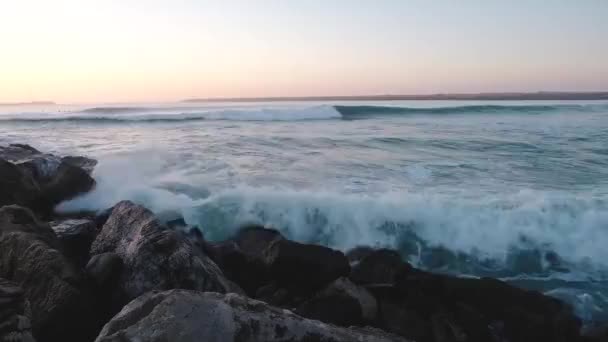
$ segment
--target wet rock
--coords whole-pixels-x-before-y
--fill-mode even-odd
[[[272,276],[280,287],[284,287],[291,292],[298,294],[303,294],[315,292],[336,279],[340,277],[347,276],[350,272],[350,266],[347,259],[343,253],[326,247],[308,244],[304,244],[282,239],[273,241],[264,252],[265,262],[270,268]]]
[[[62,158],[61,157],[61,161],[68,164],[73,166],[78,167],[84,170],[89,174],[91,174],[94,168],[97,164],[97,160],[82,156],[66,156]]]
[[[31,330],[29,301],[25,300],[23,290],[14,283],[0,277],[0,341],[29,342],[35,342]]]
[[[11,144],[7,146],[0,146],[0,158],[11,161],[17,161],[22,160],[33,157],[33,156],[41,154],[41,152],[34,148],[28,145],[24,144]]]
[[[346,278],[339,278],[332,283],[309,300],[298,306],[295,312],[304,317],[320,320],[324,322],[344,326],[361,325],[367,322],[373,322],[377,314],[377,303],[375,298],[364,288],[356,285]]]
[[[99,288],[106,288],[104,289],[114,288],[122,272],[123,262],[120,256],[115,253],[107,252],[109,253],[103,253],[93,256],[86,266],[86,272],[90,279],[92,279]]]
[[[93,243],[91,249],[91,255],[112,252],[119,256],[124,264],[120,278],[120,293],[124,300],[128,301],[150,290],[163,290],[177,288],[224,292],[228,291],[230,287],[222,272],[213,261],[209,258],[187,238],[183,232],[173,230],[160,223],[153,213],[143,207],[128,201],[123,201],[114,206],[111,214]]]
[[[358,246],[354,248],[353,248],[346,252],[346,256],[348,259],[350,263],[356,263],[368,255],[372,253],[376,250],[372,247],[366,246]]]
[[[603,324],[595,324],[589,327],[587,327],[583,333],[583,337],[581,338],[581,342],[608,342],[608,324],[604,322]]]
[[[178,342],[219,341],[251,342],[258,341],[270,342],[275,341],[321,341],[325,342],[352,341],[406,341],[400,337],[372,328],[341,328],[314,320],[305,319],[286,310],[271,307],[265,303],[232,294],[205,293],[182,290],[173,290],[164,292],[150,292],[138,298],[130,303],[104,327],[96,341],[103,342],[133,340],[145,342],[165,341],[169,340]]]
[[[408,297],[402,293],[394,285],[388,284],[382,284],[380,285],[369,285],[365,287],[376,298],[378,305],[378,313],[375,321],[373,325],[379,328],[416,341],[433,341],[433,332],[429,316],[431,311],[408,302]],[[421,303],[427,300],[423,298]]]
[[[477,336],[477,340],[483,339],[490,340],[500,338],[510,341],[576,341],[579,335],[580,320],[574,316],[570,307],[558,300],[534,291],[529,291],[517,288],[498,280],[489,278],[472,279],[433,274],[415,270],[407,272],[396,280],[404,307],[419,313],[428,321],[432,322],[435,333],[440,325],[435,315],[441,312],[449,327],[453,336],[460,335],[457,330],[468,336]],[[500,326],[499,330],[489,328]]]
[[[88,260],[89,252],[92,243],[97,233],[97,228],[94,221],[89,219],[68,219],[66,220],[50,222],[51,227],[62,244],[64,253],[69,259],[74,261],[80,267],[84,266]]]
[[[0,205],[15,204],[26,206],[43,216],[50,216],[54,207],[62,201],[67,200],[92,189],[96,183],[86,170],[82,168],[74,161],[69,158],[65,160],[52,154],[45,154],[27,145],[10,145],[8,146],[0,146],[0,184],[4,192],[0,195]]]
[[[365,253],[358,252],[360,259],[353,264],[350,277],[353,282],[359,284],[394,283],[397,274],[407,271],[411,266],[403,261],[396,251],[386,249],[370,250]],[[351,252],[351,258],[353,258],[353,253]]]
[[[230,240],[225,242],[215,243],[211,243],[207,245],[207,249],[208,253],[223,271],[228,278],[241,286],[248,295],[253,297],[258,288],[270,281],[270,274],[269,269],[263,260],[253,257],[244,253],[236,242]]]
[[[286,289],[277,287],[276,283],[269,283],[259,288],[254,297],[271,305],[281,307],[292,307],[292,297]]]
[[[52,210],[55,206],[61,202],[72,198],[89,191],[95,186],[95,181],[86,171],[78,167],[73,166],[66,163],[61,163],[52,177],[47,182],[41,182],[41,197],[37,204],[38,209],[47,211]]]
[[[232,240],[237,244],[241,251],[250,258],[260,260],[264,260],[264,252],[271,243],[277,240],[284,240],[284,238],[277,230],[266,228],[259,226],[252,225],[250,226],[242,227]]]
[[[0,158],[0,190],[0,206],[14,204],[28,206],[32,204],[34,200],[40,196],[40,189],[33,177],[12,163],[4,159]]]
[[[16,206],[5,206],[0,209],[0,276],[13,282],[23,289],[25,297],[31,305],[31,319],[33,334],[41,341],[77,341],[85,339],[90,332],[88,323],[89,315],[82,315],[88,305],[87,297],[81,292],[79,275],[72,265],[60,252],[60,243],[52,229],[46,224],[39,222],[30,210]]]
[[[269,267],[266,265],[263,252],[272,242],[278,239],[284,239],[278,231],[258,226],[247,226],[240,229],[232,239],[221,242],[213,243],[206,243],[205,250],[208,254],[220,267],[224,272],[228,278],[238,284],[251,297],[255,296],[258,289],[272,281]]]

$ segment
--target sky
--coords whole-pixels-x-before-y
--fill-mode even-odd
[[[434,0],[220,0],[0,0],[0,102],[44,100],[75,103],[82,102],[172,101],[195,97],[303,96],[559,90],[564,91],[587,91],[608,90],[608,0]]]

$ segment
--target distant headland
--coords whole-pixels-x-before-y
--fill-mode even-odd
[[[34,105],[55,105],[56,103],[52,101],[33,101],[29,102],[0,102],[0,106],[15,106]]]
[[[409,95],[372,95],[350,96],[305,96],[283,97],[234,97],[212,98],[196,98],[183,100],[182,102],[192,103],[193,102],[252,102],[297,101],[382,101],[405,100],[490,100],[494,101],[507,100],[608,100],[608,92],[544,92],[505,92],[483,93],[448,93]]]

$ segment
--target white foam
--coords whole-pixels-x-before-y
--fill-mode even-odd
[[[104,209],[123,199],[129,199],[143,204],[157,212],[172,210],[182,213],[188,223],[202,227],[208,237],[217,239],[230,236],[239,225],[253,222],[276,227],[292,238],[301,241],[321,242],[343,250],[359,245],[396,246],[401,231],[409,227],[421,238],[432,245],[442,245],[454,251],[460,251],[505,261],[510,249],[530,242],[552,249],[568,262],[608,267],[608,199],[599,195],[581,197],[568,193],[525,191],[508,195],[484,195],[475,200],[471,193],[474,189],[467,190],[469,196],[445,195],[430,193],[388,193],[369,195],[283,189],[241,186],[215,193],[207,198],[194,198],[167,190],[162,184],[175,183],[189,184],[184,175],[162,168],[164,157],[156,152],[101,159],[93,174],[99,184],[93,192],[60,205],[60,210]],[[524,236],[528,242],[521,242]]]

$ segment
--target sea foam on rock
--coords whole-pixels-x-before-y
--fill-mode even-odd
[[[144,342],[168,341],[193,342],[203,341],[210,342],[255,342],[262,341],[269,342],[278,341],[307,342],[313,341],[334,342],[368,341],[381,342],[407,342],[403,338],[372,328],[344,328],[300,317],[287,310],[272,307],[262,302],[233,294],[204,293],[184,290],[171,290],[163,292],[150,292],[138,298],[130,303],[104,327],[96,341],[103,342],[133,340]]]

